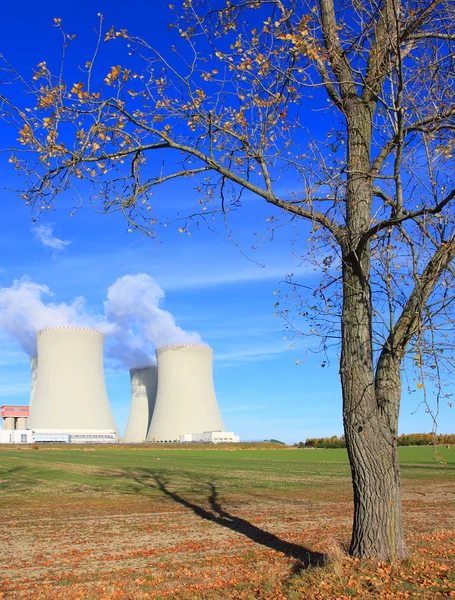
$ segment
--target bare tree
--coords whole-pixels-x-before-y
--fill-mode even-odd
[[[446,343],[453,330],[453,261],[455,254],[453,160],[455,118],[454,91],[455,5],[449,0],[305,0],[231,0],[187,0],[176,7],[175,46],[165,53],[124,30],[100,30],[94,54],[84,66],[83,81],[65,81],[64,68],[54,76],[42,61],[29,82],[3,61],[3,81],[10,84],[2,98],[2,119],[19,130],[19,147],[11,150],[10,160],[26,181],[23,199],[37,211],[52,209],[59,194],[71,190],[77,199],[79,182],[87,179],[95,188],[91,201],[102,212],[122,211],[132,226],[154,236],[154,189],[170,181],[189,177],[200,194],[200,206],[180,222],[181,231],[240,207],[244,191],[253,194],[278,210],[268,219],[271,233],[283,220],[308,221],[311,227],[308,255],[322,268],[321,285],[309,291],[291,277],[287,283],[297,292],[301,315],[311,320],[309,334],[322,336],[325,344],[341,341],[340,373],[343,393],[343,417],[354,490],[354,517],[351,554],[388,559],[407,556],[402,520],[397,435],[403,368],[411,362],[417,370],[416,387],[423,387],[429,371],[439,382],[451,364],[451,345]],[[100,82],[95,67],[104,42],[117,41],[126,45],[126,65],[114,65]],[[62,30],[65,54],[71,40]],[[24,95],[12,91],[19,86]]]

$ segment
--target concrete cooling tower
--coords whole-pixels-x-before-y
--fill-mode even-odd
[[[141,443],[145,441],[154,410],[157,391],[158,377],[156,365],[142,368],[135,368],[130,370],[131,388],[131,403],[129,416],[123,440],[124,442],[133,443]]]
[[[30,394],[29,405],[31,409],[33,403],[35,390],[38,370],[38,358],[37,356],[33,356],[31,357],[30,357],[31,379],[31,392]]]
[[[118,434],[106,391],[103,370],[103,348],[104,336],[101,332],[89,329],[66,327],[60,327],[37,331],[37,340],[39,368],[33,400],[33,406],[29,420],[29,428],[35,430],[35,440],[40,433],[44,440],[45,436],[68,434],[65,440],[75,443],[92,441],[97,442],[118,441]]]
[[[188,433],[198,433],[208,431],[225,430],[215,394],[212,371],[213,350],[207,346],[173,345],[156,349],[159,376],[155,407],[147,437],[147,441],[157,442],[172,441],[179,441],[179,436]]]

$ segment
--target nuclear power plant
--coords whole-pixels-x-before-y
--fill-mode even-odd
[[[207,346],[185,345],[164,346],[156,350],[158,373],[158,386],[155,407],[147,436],[147,441],[158,442],[171,442],[180,441],[180,436],[189,433],[201,433],[207,431],[224,431],[225,429],[215,394],[212,371],[213,350]]]
[[[104,334],[93,329],[73,327],[55,327],[37,331],[38,355],[30,358],[31,376],[30,406],[2,406],[0,415],[4,420],[4,426],[0,433],[0,443],[29,443],[33,442],[68,443],[112,443],[120,440],[105,386],[103,362]],[[240,437],[226,431],[216,398],[212,372],[213,350],[207,345],[170,345],[156,349],[157,365],[130,369],[131,395],[129,416],[123,440],[127,443],[215,443],[238,442]]]
[[[41,330],[37,332],[38,360],[38,372],[28,425],[35,433],[35,441],[46,441],[56,435],[69,436],[71,442],[117,441],[119,437],[105,387],[103,367],[103,350],[104,336],[101,332],[89,329],[66,327]]]
[[[145,441],[154,410],[157,391],[158,379],[157,366],[151,366],[147,367],[130,369],[131,389],[131,400],[129,416],[123,440],[124,442],[133,443],[140,443]]]

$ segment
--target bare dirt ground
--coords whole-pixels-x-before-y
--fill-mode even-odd
[[[412,558],[405,563],[393,565],[348,559],[341,550],[349,541],[352,510],[350,486],[345,482],[330,491],[314,488],[284,495],[279,493],[232,495],[221,499],[214,488],[208,488],[206,496],[168,489],[163,481],[144,482],[144,486],[161,487],[161,495],[134,494],[103,497],[84,497],[80,490],[72,495],[60,494],[57,486],[54,494],[28,501],[19,511],[12,502],[3,509],[0,539],[0,596],[2,600],[22,598],[33,600],[46,599],[88,600],[92,599],[227,598],[315,598],[455,598],[455,483],[415,480],[404,483],[404,509]]]

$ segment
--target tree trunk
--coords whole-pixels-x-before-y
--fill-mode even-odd
[[[341,374],[343,393],[343,414],[345,434],[352,475],[354,498],[354,518],[350,554],[359,557],[372,557],[381,560],[406,557],[407,553],[402,524],[401,509],[400,478],[397,444],[398,411],[401,387],[399,362],[383,359],[375,382],[372,352],[371,321],[371,302],[369,281],[363,274],[368,272],[368,258],[362,266],[355,257],[347,256],[343,260],[344,304],[343,309]]]
[[[400,477],[396,437],[399,403],[401,390],[399,362],[398,367],[393,355],[381,356],[381,371],[375,379],[373,357],[372,324],[372,302],[370,280],[370,243],[359,246],[362,235],[371,227],[372,209],[372,180],[370,176],[370,159],[372,124],[375,107],[374,102],[368,103],[351,94],[345,98],[344,106],[348,127],[348,146],[346,192],[346,240],[342,248],[343,278],[342,345],[340,372],[343,395],[343,416],[345,435],[352,475],[354,498],[354,519],[350,553],[358,557],[372,557],[382,560],[406,557],[406,547],[403,534],[401,515]]]
[[[368,426],[368,434],[362,439],[351,423],[345,422],[345,428],[352,473],[354,493],[354,519],[350,551],[351,555],[359,557],[373,557],[379,560],[401,559],[408,557],[402,522],[401,507],[400,478],[396,441],[383,438],[381,424],[376,420]]]

